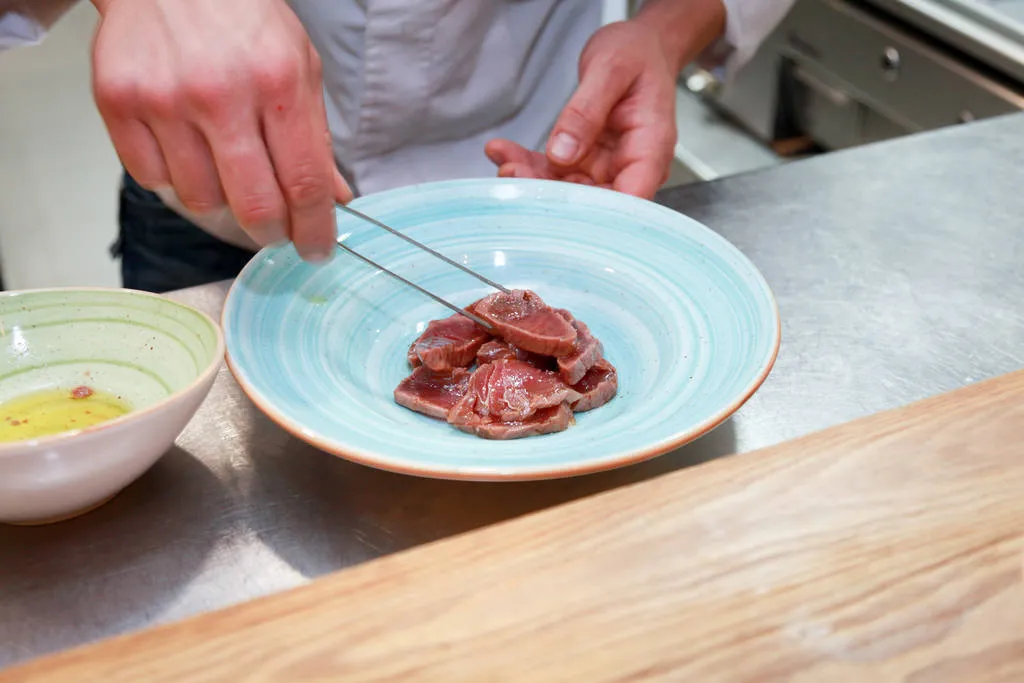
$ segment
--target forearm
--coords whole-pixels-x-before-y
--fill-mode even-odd
[[[676,72],[680,71],[703,51],[722,36],[726,25],[726,10],[722,0],[646,0],[633,20],[646,24],[658,35],[667,56]]]

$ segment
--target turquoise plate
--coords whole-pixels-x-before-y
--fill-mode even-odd
[[[406,349],[429,320],[450,315],[446,308],[343,252],[323,267],[304,264],[289,244],[264,249],[243,270],[228,296],[223,318],[229,365],[240,385],[261,410],[289,432],[327,452],[375,467],[428,477],[482,480],[521,480],[571,476],[630,464],[667,452],[715,428],[742,405],[770,373],[780,342],[779,317],[772,293],[758,270],[726,240],[693,220],[659,205],[605,190],[548,181],[489,179],[415,185],[361,198],[352,205],[508,287],[533,289],[553,306],[568,308],[591,327],[619,372],[620,394],[604,408],[578,415],[576,425],[561,433],[509,441],[486,441],[396,405],[392,390],[408,372]],[[465,305],[489,293],[486,285],[360,219],[340,214],[339,232],[353,249],[457,304]]]

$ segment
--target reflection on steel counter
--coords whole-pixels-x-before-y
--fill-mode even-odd
[[[454,534],[735,452],[758,448],[1024,366],[1024,322],[1020,305],[1024,292],[1024,231],[1019,230],[1019,161],[1024,155],[1024,115],[962,127],[668,191],[660,200],[719,231],[756,263],[776,293],[783,321],[782,347],[773,375],[733,419],[684,449],[635,467],[572,479],[516,484],[482,484],[420,479],[374,470],[326,455],[292,438],[259,414],[225,372],[174,450],[134,484],[98,511],[62,524],[33,528],[0,527],[0,666],[73,645],[214,609],[299,585],[310,578]],[[173,296],[215,315],[223,302],[225,285],[182,291]]]

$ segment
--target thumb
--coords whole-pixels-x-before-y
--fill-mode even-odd
[[[593,64],[581,75],[580,84],[558,118],[547,143],[546,153],[550,161],[556,165],[567,166],[574,164],[587,155],[605,128],[611,112],[631,87],[633,80],[619,70],[607,68],[599,64]]]

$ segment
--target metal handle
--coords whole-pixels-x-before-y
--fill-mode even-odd
[[[884,77],[890,82],[894,81],[898,78],[902,63],[902,59],[899,51],[894,47],[888,45],[883,52],[881,63]]]

